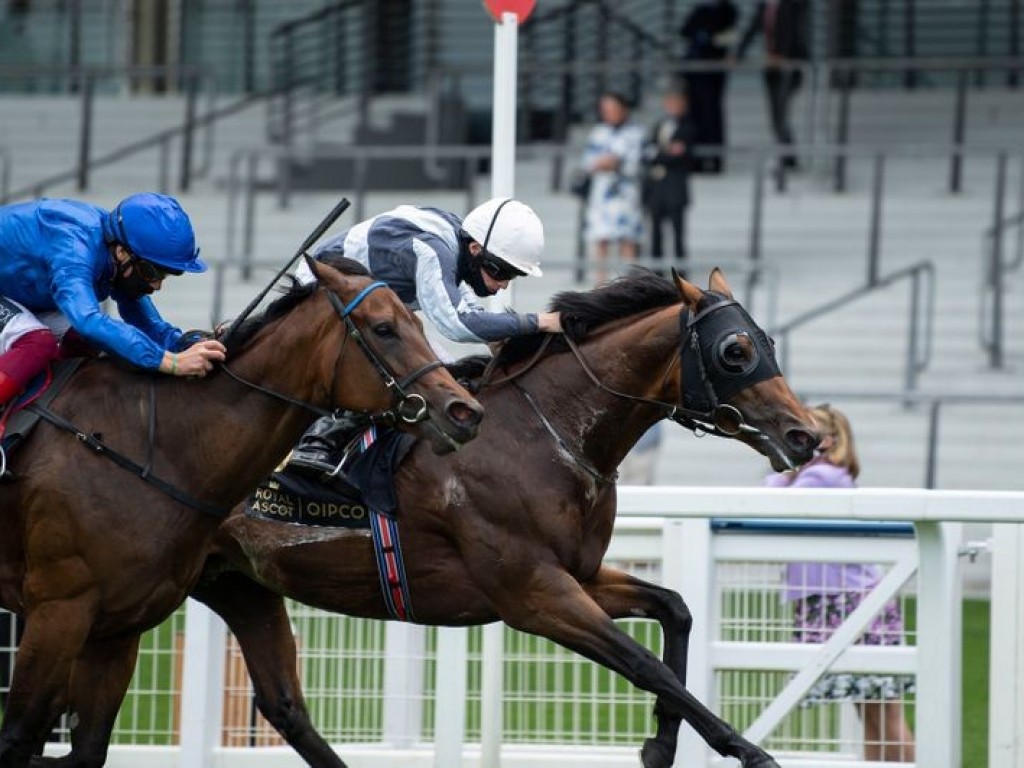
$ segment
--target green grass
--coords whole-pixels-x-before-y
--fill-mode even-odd
[[[989,646],[990,624],[989,601],[965,600],[963,604],[963,696],[962,729],[963,738],[962,761],[963,768],[988,768],[988,706],[989,684]]]

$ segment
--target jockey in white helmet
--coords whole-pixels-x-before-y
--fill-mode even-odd
[[[519,276],[541,276],[540,260],[545,246],[542,221],[530,207],[514,198],[493,198],[474,208],[461,220],[454,214],[434,208],[403,205],[358,224],[323,243],[314,254],[315,258],[331,255],[348,257],[364,265],[377,279],[385,282],[412,309],[420,309],[445,337],[458,342],[490,342],[538,332],[561,332],[561,320],[557,312],[527,313],[487,310],[476,298],[494,295]],[[328,418],[320,419],[298,444],[291,457],[291,465],[305,469],[327,472],[335,470],[334,453],[363,422]],[[298,279],[313,279],[304,264],[299,268]]]

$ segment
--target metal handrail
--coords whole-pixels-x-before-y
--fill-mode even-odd
[[[921,261],[893,272],[814,307],[770,329],[769,333],[779,337],[781,342],[779,357],[781,367],[785,370],[788,366],[790,333],[796,329],[902,280],[909,279],[911,283],[911,297],[908,317],[907,344],[904,371],[904,388],[908,393],[916,390],[918,375],[926,369],[932,355],[935,305],[935,269],[932,261]]]
[[[1008,218],[1003,215],[1005,204],[1009,157],[1005,151],[998,155],[993,212],[993,222],[984,232],[982,242],[983,257],[986,269],[980,290],[979,311],[979,343],[989,356],[989,368],[998,369],[1004,365],[1004,349],[1005,279],[1006,275],[1019,269],[1024,261],[1024,211]],[[1005,262],[1003,254],[1004,232],[1014,226],[1018,230],[1016,254],[1011,260]],[[1022,159],[1021,180],[1021,197],[1024,201],[1024,159]]]
[[[124,66],[0,65],[0,76],[37,77],[63,75],[75,80],[79,84],[82,107],[82,122],[80,127],[78,161],[74,168],[42,179],[5,194],[4,200],[42,195],[46,188],[76,180],[79,190],[87,189],[90,172],[95,168],[107,166],[148,149],[159,146],[158,185],[161,191],[170,191],[170,142],[180,134],[182,140],[180,178],[180,187],[186,191],[192,178],[206,175],[212,165],[213,143],[213,124],[217,118],[237,110],[237,104],[232,104],[218,110],[214,107],[216,96],[216,76],[212,71],[196,66]],[[179,88],[185,87],[185,116],[181,125],[160,131],[97,157],[91,153],[92,118],[96,81],[112,77],[157,77],[176,78]],[[197,168],[193,166],[193,149],[195,128],[206,128],[205,139],[202,143],[202,159]],[[207,106],[205,114],[196,117],[196,107],[201,83],[206,83]]]
[[[926,457],[924,487],[930,489],[935,488],[937,481],[938,438],[942,407],[962,405],[1008,406],[1024,406],[1024,396],[986,393],[969,393],[898,391],[861,391],[801,390],[797,394],[805,401],[826,401],[832,403],[848,401],[889,402],[912,406],[927,405],[929,410],[929,426],[927,434],[928,445]]]

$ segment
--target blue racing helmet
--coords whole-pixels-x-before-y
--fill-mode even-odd
[[[139,193],[126,198],[120,202],[110,214],[110,228],[116,240],[138,257],[173,272],[204,272],[207,267],[199,257],[200,249],[196,247],[194,231],[189,217],[174,198],[156,193]]]

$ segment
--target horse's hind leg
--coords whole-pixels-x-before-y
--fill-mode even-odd
[[[656,695],[665,714],[684,718],[712,748],[722,755],[737,757],[745,768],[778,768],[777,763],[763,750],[746,740],[727,723],[716,716],[686,690],[676,674],[645,648],[619,629],[608,615],[567,572],[552,566],[536,567],[521,588],[503,595],[494,595],[502,619],[515,628],[548,638],[616,672],[635,685]]]
[[[303,698],[297,672],[297,656],[295,643],[283,598],[239,573],[227,572],[201,581],[191,595],[206,604],[223,618],[237,638],[253,683],[257,706],[261,712],[312,768],[346,768],[344,764],[313,726]]]
[[[582,585],[587,594],[613,619],[642,617],[658,620],[663,632],[663,663],[674,673],[681,684],[685,685],[690,631],[692,627],[692,615],[678,593],[636,578],[622,571],[603,566],[595,577]],[[659,699],[655,707],[658,728],[656,736],[646,741],[641,755],[645,768],[672,766],[676,752],[678,732],[681,722],[680,714],[664,707]]]
[[[92,605],[85,601],[54,601],[37,606],[28,618],[25,633],[21,641],[2,727],[0,727],[0,768],[24,768],[45,739],[63,704],[67,699],[68,685],[74,661],[84,643],[92,622]]]

